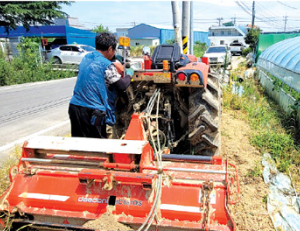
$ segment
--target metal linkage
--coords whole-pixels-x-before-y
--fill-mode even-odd
[[[205,231],[208,231],[209,216],[210,204],[210,195],[213,189],[214,185],[213,186],[213,181],[207,181],[203,183],[202,188],[202,206],[204,211],[203,218],[203,226]]]

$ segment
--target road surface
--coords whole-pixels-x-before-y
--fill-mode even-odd
[[[72,78],[42,82],[23,84],[4,87],[0,87],[0,157],[3,160],[9,151],[16,145],[21,145],[24,141],[24,140],[36,135],[65,135],[70,133],[70,127],[68,115],[68,106],[74,87],[76,81],[76,77]]]

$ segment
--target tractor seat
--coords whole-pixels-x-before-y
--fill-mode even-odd
[[[165,60],[169,61],[170,65],[170,71],[173,72],[180,67],[184,66],[188,63],[190,62],[187,56],[181,54],[180,52],[180,48],[178,44],[163,44],[158,46],[157,46],[152,55],[151,60],[152,62],[151,69],[162,69],[163,67],[163,60]]]

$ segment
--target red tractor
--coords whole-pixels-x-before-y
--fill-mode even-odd
[[[218,156],[220,148],[220,117],[221,93],[218,77],[210,74],[208,64],[195,61],[195,57],[181,55],[177,45],[161,45],[156,48],[151,59],[147,58],[145,64],[149,69],[135,71],[131,85],[125,94],[118,96],[116,108],[117,124],[114,129],[114,139],[103,139],[56,137],[36,137],[24,143],[22,156],[18,165],[10,169],[11,187],[1,196],[0,207],[0,225],[8,230],[68,230],[214,230],[235,231],[235,225],[228,211],[227,205],[236,203],[239,199],[239,188],[236,168]]]
[[[132,83],[125,94],[119,96],[116,105],[117,124],[114,130],[114,138],[120,138],[125,133],[133,113],[140,113],[144,111],[149,111],[150,103],[154,100],[159,118],[155,122],[159,123],[152,127],[153,132],[159,133],[162,148],[170,149],[174,153],[182,154],[205,155],[211,156],[219,154],[220,146],[221,90],[219,76],[213,74],[209,72],[209,65],[202,62],[198,62],[195,56],[181,54],[179,46],[175,44],[173,45],[161,45],[156,48],[152,56],[151,60],[146,57],[144,70],[136,70],[132,79]],[[152,114],[152,119],[156,116]],[[159,100],[156,99],[159,94]],[[155,130],[157,126],[159,130]]]

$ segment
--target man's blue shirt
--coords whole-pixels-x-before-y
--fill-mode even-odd
[[[86,55],[82,60],[79,66],[79,71],[76,84],[74,90],[70,103],[76,105],[89,108],[100,110],[106,112],[106,114],[111,114],[111,111],[115,109],[108,104],[107,87],[105,81],[105,72],[108,66],[109,66],[113,63],[107,59],[98,51],[94,51]],[[114,123],[114,121],[105,121],[109,124]],[[114,114],[113,117],[114,120]]]

